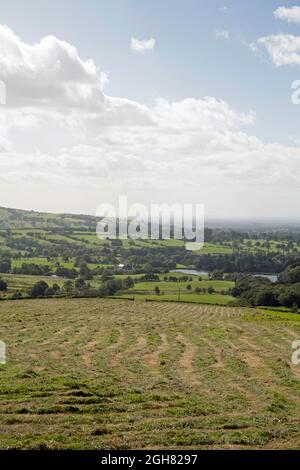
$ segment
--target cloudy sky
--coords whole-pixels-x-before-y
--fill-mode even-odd
[[[0,4],[0,78],[6,85],[6,104],[0,106],[0,206],[60,212],[80,212],[94,214],[100,203],[116,203],[119,195],[127,195],[131,203],[205,203],[207,217],[242,218],[299,217],[300,163],[300,106],[292,103],[292,83],[300,78],[300,2],[264,0],[219,0],[52,0],[11,0]]]

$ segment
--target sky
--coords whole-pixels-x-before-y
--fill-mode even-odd
[[[292,101],[292,83],[300,79],[300,1],[250,0],[109,0],[11,0],[0,4],[0,79],[6,87],[6,103],[0,105],[0,206],[56,212],[95,213],[101,203],[117,203],[119,195],[126,195],[131,204],[183,203],[204,204],[207,218],[299,218],[300,148],[300,105]]]

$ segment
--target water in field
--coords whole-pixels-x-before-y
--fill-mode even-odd
[[[171,271],[172,272],[179,272],[188,275],[195,275],[202,276],[209,275],[209,272],[190,269],[176,269]],[[273,283],[277,282],[278,280],[278,274],[274,273],[264,274],[257,273],[253,273],[251,274],[255,277],[263,277],[268,279]]]
[[[274,274],[276,273],[272,274],[253,274],[254,277],[261,277],[269,279],[272,283],[276,283],[278,280],[278,274]]]
[[[200,276],[205,275],[209,275],[209,272],[205,271],[201,271],[190,269],[176,269],[171,271],[172,272],[178,272],[189,275],[196,275]]]

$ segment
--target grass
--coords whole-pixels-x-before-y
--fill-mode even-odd
[[[159,302],[178,302],[203,304],[220,305],[227,305],[233,301],[235,301],[233,297],[228,295],[210,294],[199,294],[187,293],[181,292],[179,298],[179,293],[173,294],[159,294],[161,295],[153,294],[143,294],[136,293],[125,295],[125,298],[133,298],[136,300],[149,300]]]
[[[19,268],[24,264],[46,265],[53,266],[56,260],[54,260],[48,261],[47,258],[31,257],[33,258],[23,258],[13,259],[12,262],[12,268]]]
[[[83,244],[89,248],[93,248],[103,246],[104,244],[111,245],[111,241],[99,239],[96,235],[95,228],[98,221],[96,217],[70,215],[66,214],[52,214],[17,211],[18,215],[12,215],[12,211],[4,208],[0,208],[0,246],[5,246],[5,241],[1,234],[5,235],[8,227],[10,230],[11,239],[17,240],[23,238],[30,239],[38,241],[42,245],[48,246],[58,242],[65,242],[69,244],[77,246]],[[219,255],[232,254],[233,252],[256,253],[263,253],[274,252],[281,253],[296,252],[300,253],[300,246],[296,242],[292,247],[288,247],[288,241],[283,239],[278,241],[274,240],[269,240],[269,246],[265,246],[265,240],[243,240],[223,242],[205,242],[203,248],[197,254],[204,254]],[[184,248],[184,240],[152,240],[148,240],[137,240],[133,242],[130,240],[123,240],[122,244],[124,248],[143,248],[154,249],[162,247]],[[68,229],[70,233],[55,233],[54,228],[62,230]],[[17,249],[12,251],[17,254]]]
[[[154,291],[156,285],[159,286],[161,291],[174,292],[178,292],[179,287],[183,291],[190,285],[193,290],[197,288],[206,288],[213,287],[217,291],[224,291],[234,287],[234,282],[228,281],[212,281],[204,280],[200,281],[193,278],[193,281],[181,282],[170,282],[166,281],[154,282],[137,282],[132,290],[150,291]]]
[[[8,286],[7,294],[9,294],[18,290],[19,290],[23,293],[27,292],[28,289],[32,287],[37,282],[41,280],[45,282],[50,286],[54,283],[59,284],[57,285],[62,286],[64,280],[58,277],[42,276],[19,275],[13,274],[1,274],[1,278],[7,282]],[[5,297],[6,293],[3,293],[4,298]]]
[[[188,275],[190,281],[180,282],[176,282],[164,281],[165,277],[172,276],[180,279],[185,274],[178,272],[159,275],[159,281],[151,282],[136,282],[133,288],[129,290],[129,294],[127,297],[133,297],[137,300],[173,301],[172,302],[180,300],[180,302],[219,305],[227,305],[235,299],[229,295],[224,295],[224,292],[234,287],[234,282],[221,280],[209,280],[208,276]],[[207,289],[212,286],[215,290],[215,294],[198,293],[194,292],[196,288]],[[155,287],[158,286],[160,290],[160,295],[155,294]],[[192,291],[187,291],[187,286],[192,286]],[[135,279],[141,276],[130,276]],[[119,278],[126,277],[119,274]]]
[[[90,299],[57,300],[29,300],[0,303],[0,338],[7,344],[7,364],[0,366],[1,385],[0,394],[0,449],[7,449],[199,449],[300,449],[300,376],[299,367],[291,365],[291,343],[295,337],[300,337],[300,317],[283,312],[260,312],[256,310],[171,303],[151,303]]]
[[[205,254],[213,254],[217,255],[224,254],[232,254],[233,250],[231,246],[227,246],[210,243],[207,243],[205,242],[203,247],[201,251],[198,253]]]

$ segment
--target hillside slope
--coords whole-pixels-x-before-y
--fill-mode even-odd
[[[291,342],[300,336],[299,316],[290,314],[261,312],[253,310],[193,305],[149,303],[91,299],[87,300],[43,300],[0,303],[1,339],[7,343],[7,364],[1,367],[0,448],[122,449],[145,448],[256,448],[273,449],[300,448],[300,367],[291,365]]]
[[[18,229],[19,228],[62,228],[75,229],[94,230],[98,221],[97,217],[86,215],[62,214],[47,213],[34,211],[30,211],[0,207],[0,228]]]

